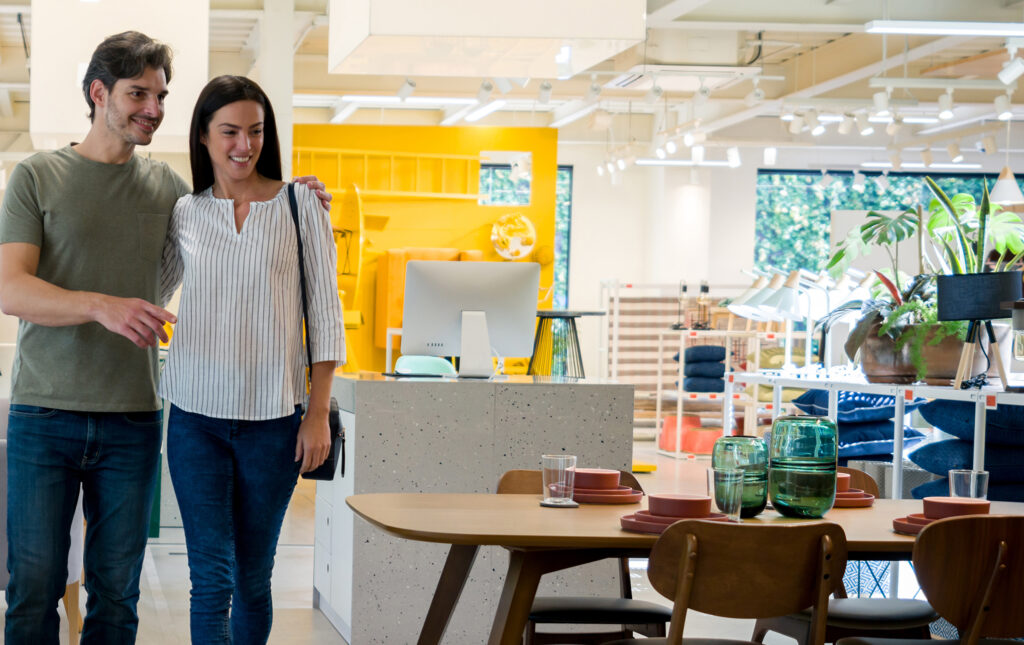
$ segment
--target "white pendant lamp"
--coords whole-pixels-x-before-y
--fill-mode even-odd
[[[1011,124],[1011,120],[1007,120],[1007,127],[1006,162],[1001,172],[990,193],[990,201],[1002,205],[1020,204],[1024,203],[1024,196],[1009,165],[1010,128]]]

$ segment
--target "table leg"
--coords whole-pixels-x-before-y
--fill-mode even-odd
[[[477,545],[452,545],[448,555],[432,600],[425,618],[418,641],[418,645],[439,644],[442,638],[468,577],[479,548]]]

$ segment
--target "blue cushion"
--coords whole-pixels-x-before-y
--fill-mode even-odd
[[[838,433],[839,448],[838,455],[840,459],[880,455],[892,455],[894,448],[893,426],[891,422],[870,422],[855,424],[839,424]],[[923,433],[907,426],[904,430],[904,445],[905,449],[920,442],[924,437]]]
[[[837,422],[862,422],[891,420],[894,414],[894,396],[839,391]],[[828,392],[824,390],[809,390],[792,402],[805,413],[818,416],[826,416],[828,412]],[[922,397],[905,403],[905,411],[909,412],[926,402]]]
[[[992,501],[1024,501],[1024,483],[989,483],[987,498]],[[916,499],[933,496],[947,496],[949,492],[948,479],[944,478],[922,484],[912,489],[911,494]]]
[[[724,392],[724,380],[720,378],[694,377],[688,377],[683,379],[683,389],[688,392],[713,393],[717,393]]]
[[[909,457],[911,461],[929,472],[944,476],[952,469],[970,469],[973,464],[973,442],[951,439],[927,444],[914,451]],[[985,452],[985,470],[989,472],[990,483],[1024,483],[1024,447],[1001,445],[988,443]]]
[[[692,377],[723,378],[725,371],[725,366],[723,362],[701,362],[691,363],[687,362],[684,366],[684,373],[686,377]]]
[[[920,411],[923,418],[934,426],[961,439],[973,442],[974,434],[975,407],[973,403],[960,401],[934,400],[921,406]],[[1024,406],[1000,405],[994,410],[988,410],[986,414],[986,441],[991,443],[1024,446]]]
[[[725,357],[725,347],[716,345],[700,345],[691,347],[685,349],[685,363],[711,362],[724,361]],[[677,352],[672,359],[679,362],[679,353]]]

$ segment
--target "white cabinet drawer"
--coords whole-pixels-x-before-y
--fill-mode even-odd
[[[318,498],[316,509],[315,541],[328,546],[328,555],[330,552],[329,547],[332,543],[332,536],[334,519],[332,506],[323,502]]]

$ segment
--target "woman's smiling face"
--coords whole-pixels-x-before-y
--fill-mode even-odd
[[[264,111],[262,106],[255,101],[243,100],[227,104],[216,111],[211,118],[206,132],[200,139],[208,150],[215,177],[224,180],[238,180],[245,179],[255,171],[257,161],[262,150],[264,139]]]

